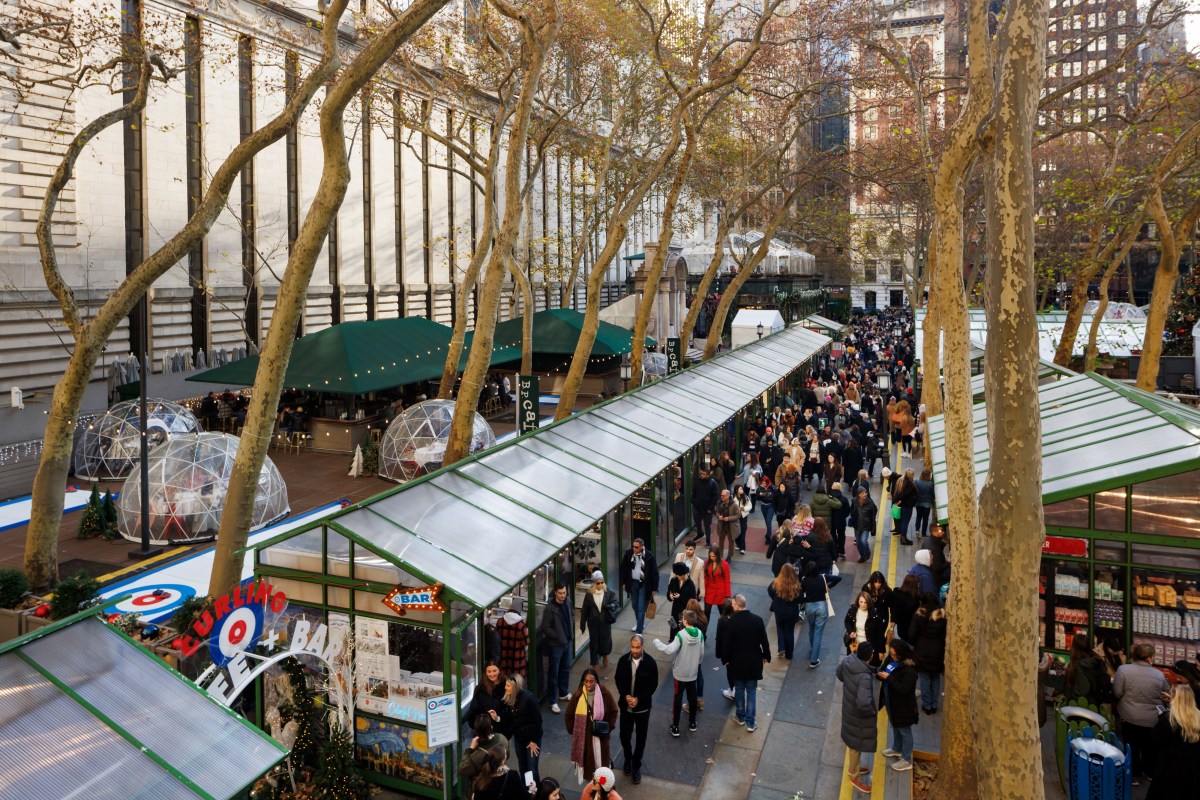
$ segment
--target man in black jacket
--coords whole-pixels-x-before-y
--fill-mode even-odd
[[[762,677],[763,666],[771,661],[770,647],[763,619],[747,610],[745,596],[738,593],[733,599],[734,614],[730,617],[719,640],[718,657],[727,667],[729,676],[734,682],[735,706],[734,721],[746,727],[749,733],[756,729],[756,701],[757,683]]]
[[[620,738],[625,755],[624,764],[624,774],[632,774],[633,784],[641,783],[641,768],[648,730],[648,725],[653,696],[658,687],[659,677],[656,662],[644,652],[642,636],[634,634],[630,643],[630,651],[619,659],[616,667],[615,680],[618,695]],[[636,746],[632,738],[636,734]]]
[[[568,603],[566,585],[560,584],[555,587],[553,600],[544,608],[537,630],[540,644],[548,659],[545,683],[552,713],[561,713],[558,703],[569,699],[572,691],[569,685],[571,664],[573,656],[574,612]]]
[[[711,546],[711,527],[713,515],[718,501],[720,492],[717,481],[712,477],[707,469],[701,468],[693,487],[692,495],[693,517],[693,537],[691,541],[694,545],[703,536],[706,548]]]
[[[654,555],[645,546],[644,542],[640,537],[632,541],[632,547],[625,552],[619,567],[619,581],[629,597],[634,610],[636,623],[634,631],[639,634],[644,631],[646,609],[649,603],[653,601],[659,585],[659,573]]]

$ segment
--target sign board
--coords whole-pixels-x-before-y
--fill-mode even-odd
[[[648,521],[652,520],[652,502],[648,492],[643,490],[634,494],[631,500],[631,515],[633,520],[640,521]]]
[[[538,377],[533,375],[519,375],[518,380],[517,417],[519,436],[539,428],[539,410],[540,390]]]
[[[844,345],[840,342],[834,342],[831,346],[831,355],[833,359],[840,359],[844,354]]]
[[[443,584],[436,584],[431,586],[413,587],[397,586],[382,598],[382,603],[403,617],[408,610],[420,611],[445,612],[445,606],[438,598]]]
[[[679,372],[682,368],[682,343],[680,337],[667,338],[667,358],[668,374],[673,374]]]
[[[1042,554],[1086,558],[1088,554],[1088,540],[1079,538],[1054,536],[1046,536],[1043,543]]]
[[[449,693],[427,698],[426,703],[426,719],[428,747],[433,748],[447,745],[457,742],[459,738],[459,724],[456,703],[456,697],[454,693]]]

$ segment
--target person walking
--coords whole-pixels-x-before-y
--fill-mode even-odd
[[[696,546],[689,541],[685,543],[683,552],[676,555],[675,562],[687,564],[690,577],[696,589],[697,596],[703,597],[705,590],[704,576],[705,564],[705,556],[698,554]]]
[[[631,777],[635,785],[641,783],[641,770],[654,694],[659,684],[657,665],[644,651],[643,636],[635,634],[630,640],[629,651],[618,660],[615,674],[620,720],[620,739],[624,754],[623,772]]]
[[[850,511],[850,503],[842,492],[842,483],[835,482],[830,485],[829,497],[833,505],[831,513],[831,533],[836,547],[838,560],[845,560],[846,531],[848,518]]]
[[[571,737],[570,760],[575,767],[578,780],[582,786],[584,775],[592,775],[598,767],[605,766],[611,767],[610,736],[613,727],[617,722],[618,706],[608,689],[601,685],[596,671],[590,668],[583,671],[578,687],[568,699],[564,722],[567,734]]]
[[[703,537],[706,546],[711,546],[711,527],[713,515],[720,496],[720,490],[717,482],[711,475],[707,468],[701,467],[692,488],[693,530],[692,543],[696,543]]]
[[[1153,778],[1145,800],[1175,800],[1194,795],[1200,785],[1200,716],[1194,691],[1189,684],[1177,684],[1171,692],[1168,711],[1160,714],[1154,731],[1153,746],[1155,761],[1151,773]]]
[[[856,491],[856,496],[851,505],[850,516],[850,523],[853,527],[855,532],[855,543],[858,556],[858,563],[865,563],[871,558],[870,537],[875,535],[877,512],[877,507],[870,495],[868,487],[861,484]]]
[[[538,769],[543,730],[542,716],[536,700],[530,691],[526,689],[523,677],[518,674],[512,674],[507,677],[504,698],[505,705],[508,710],[508,726],[512,734],[511,739],[517,754],[519,769],[522,774],[531,773],[535,786],[540,780],[540,774]]]
[[[734,500],[739,510],[739,532],[735,542],[735,546],[740,554],[746,554],[746,537],[748,525],[748,518],[753,508],[753,504],[751,496],[747,494],[745,486],[739,485],[735,489]]]
[[[875,655],[870,642],[861,642],[856,651],[841,657],[836,670],[836,677],[843,685],[842,702],[841,738],[849,751],[849,775],[852,785],[861,792],[871,793],[871,785],[864,778],[870,771],[870,766],[863,761],[864,754],[869,759],[875,751],[877,744],[877,712],[874,673],[869,663]]]
[[[748,732],[756,731],[756,700],[757,684],[762,678],[763,666],[772,660],[764,620],[748,610],[745,597],[739,593],[733,597],[734,613],[726,625],[721,641],[721,650],[718,654],[719,659],[729,667],[734,683],[735,706],[734,721],[741,725],[745,725]]]
[[[729,490],[722,491],[716,509],[718,544],[718,551],[725,551],[725,560],[732,562],[735,538],[735,528],[740,527],[741,509],[737,502],[735,502]]]
[[[1118,668],[1113,684],[1113,690],[1118,703],[1117,710],[1122,723],[1121,736],[1132,752],[1132,779],[1134,785],[1139,785],[1146,772],[1153,731],[1158,722],[1158,707],[1162,702],[1162,696],[1169,688],[1166,677],[1152,665],[1155,649],[1153,645],[1141,643],[1132,647],[1131,662]]]
[[[889,659],[876,674],[883,683],[882,694],[882,705],[886,708],[893,733],[892,746],[882,752],[885,757],[898,759],[891,765],[892,770],[903,771],[912,770],[912,754],[914,742],[912,728],[919,720],[916,696],[918,678],[911,646],[901,638],[893,638],[888,646]]]
[[[553,599],[547,606],[538,625],[538,635],[542,648],[548,653],[548,664],[546,674],[547,697],[551,700],[551,711],[556,714],[560,713],[559,701],[568,699],[570,692],[569,686],[571,661],[574,654],[573,638],[574,626],[573,622],[574,614],[567,600],[567,588],[561,583],[555,587]]]
[[[642,633],[644,629],[646,610],[649,603],[653,601],[659,585],[659,572],[653,553],[646,548],[643,539],[637,537],[623,556],[619,569],[619,580],[629,598],[635,614],[634,632]]]
[[[801,596],[799,601],[803,603],[804,612],[807,625],[810,648],[809,669],[814,669],[820,665],[820,653],[824,628],[828,619],[828,604],[827,599],[828,585],[823,575],[821,575],[814,561],[809,561],[804,564],[803,576],[800,581]]]
[[[784,521],[774,538],[767,546],[766,557],[771,559],[773,575],[778,575],[783,566],[799,563],[805,553],[801,544],[794,535],[792,521],[789,519]]]
[[[689,731],[696,731],[697,695],[697,679],[703,656],[703,635],[697,625],[695,612],[685,611],[683,615],[684,626],[668,642],[654,641],[655,647],[663,653],[673,656],[672,673],[674,684],[672,714],[671,735],[677,738],[680,734],[679,726],[684,694],[687,694],[689,713]]]
[[[917,500],[917,489],[915,483],[913,470],[907,469],[896,482],[892,495],[892,502],[900,508],[900,518],[896,520],[893,535],[899,534],[901,545],[910,545],[914,543],[909,537],[908,532]]]
[[[721,559],[719,550],[715,548],[710,548],[703,569],[703,583],[704,589],[703,596],[705,605],[704,612],[706,617],[711,618],[713,608],[722,606],[725,600],[731,596],[731,575],[729,561]]]
[[[805,560],[811,560],[817,563],[818,570],[825,578],[830,587],[836,586],[841,580],[841,575],[833,575],[833,568],[836,555],[836,546],[830,534],[826,521],[819,517],[813,519],[813,525],[810,534],[801,541]]]
[[[920,689],[922,711],[927,714],[937,713],[941,694],[941,682],[944,671],[947,630],[946,612],[939,606],[935,595],[925,595],[909,626],[906,641],[912,644]]]
[[[771,599],[770,611],[774,614],[776,624],[778,656],[786,658],[789,662],[793,659],[795,640],[795,627],[800,617],[800,605],[801,587],[794,568],[782,569],[768,587],[768,594]]]
[[[764,543],[770,544],[772,536],[772,527],[775,521],[774,496],[771,479],[765,475],[763,475],[755,492],[755,503],[763,517],[766,528]]]
[[[608,657],[612,650],[612,633],[611,628],[616,618],[616,594],[606,586],[602,571],[596,570],[591,574],[592,584],[590,591],[585,595],[580,614],[580,633],[589,633],[589,654],[590,666],[597,667],[602,660],[604,668],[608,668]]]

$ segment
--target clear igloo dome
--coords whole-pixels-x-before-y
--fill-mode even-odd
[[[214,539],[217,533],[239,440],[236,436],[219,433],[182,434],[167,440],[148,454],[150,492],[151,542],[158,545],[194,542]],[[267,458],[260,473],[251,529],[256,530],[286,515],[289,510],[286,485],[274,464]],[[118,527],[124,538],[140,542],[141,480],[139,471],[133,471],[117,499]]]
[[[117,403],[87,426],[79,436],[74,455],[74,471],[77,477],[87,480],[103,480],[126,477],[140,460],[140,400],[130,400]],[[148,447],[152,449],[175,435],[201,432],[203,428],[188,408],[167,400],[150,398],[148,402]]]
[[[645,353],[643,357],[643,385],[666,376],[668,371],[668,356],[664,353]]]
[[[441,467],[455,408],[455,400],[433,399],[421,402],[406,409],[390,423],[381,441],[378,472],[381,477],[398,482],[408,481]],[[493,446],[496,439],[491,427],[479,413],[475,413],[469,453],[475,453]]]

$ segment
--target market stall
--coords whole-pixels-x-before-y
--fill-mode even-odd
[[[1193,656],[1200,648],[1200,411],[1090,373],[1040,385],[1037,391],[1042,423],[1043,497],[1047,533],[1040,579],[1042,648],[1055,656],[1052,674],[1061,678],[1073,636],[1084,631],[1127,648],[1142,642],[1155,645],[1155,662],[1162,667]],[[945,523],[947,498],[944,417],[929,420],[938,516]],[[983,403],[974,407],[977,486],[982,487],[991,456]]]
[[[453,694],[456,715],[469,703],[488,650],[487,627],[510,611],[532,632],[558,582],[572,588],[576,607],[593,571],[599,569],[616,590],[620,556],[638,535],[664,560],[686,528],[679,520],[695,463],[749,405],[760,408],[793,385],[799,373],[830,344],[829,338],[798,327],[740,349],[736,360],[723,355],[439,470],[317,522],[263,542],[255,551],[255,573],[286,594],[292,607],[346,619],[356,632],[356,746],[359,759],[378,783],[429,797],[455,797],[457,752],[445,752],[427,722],[424,701],[435,695]],[[532,635],[526,660],[530,678],[536,684],[537,647]],[[675,488],[675,466],[684,478],[682,496]],[[587,645],[576,633],[576,653]]]
[[[5,743],[5,757],[0,759],[0,796],[30,800],[58,800],[69,797],[86,797],[90,800],[228,800],[246,798],[252,783],[288,756],[286,748],[213,699],[144,648],[98,618],[98,608],[67,619],[0,646],[0,722],[0,741]]]

